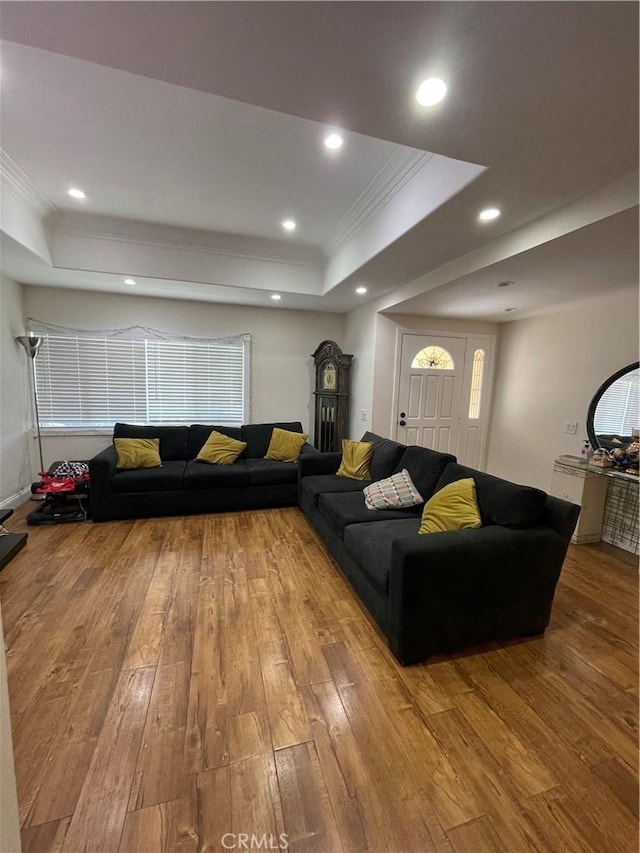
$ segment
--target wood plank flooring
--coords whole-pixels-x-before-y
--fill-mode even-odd
[[[27,547],[0,574],[23,850],[114,853],[275,849],[287,843],[291,851],[436,851],[440,853],[634,851],[638,850],[638,576],[635,560],[607,546],[571,547],[558,590],[551,625],[544,637],[482,648],[402,669],[297,508],[195,517],[30,528]],[[25,530],[23,508],[12,528]]]

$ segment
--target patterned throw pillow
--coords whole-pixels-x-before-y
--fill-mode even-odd
[[[424,500],[416,488],[407,470],[403,470],[387,478],[374,483],[364,488],[365,503],[368,509],[373,510],[401,508],[406,508],[423,503]]]

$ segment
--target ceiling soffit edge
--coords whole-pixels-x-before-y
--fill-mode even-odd
[[[375,176],[360,194],[338,223],[331,236],[322,247],[328,256],[335,254],[349,241],[380,208],[384,206],[408,183],[418,170],[425,166],[435,155],[429,152],[397,146],[396,150],[392,153]]]
[[[15,196],[23,202],[40,218],[54,214],[57,210],[56,206],[40,188],[2,148],[0,148],[0,179],[3,188],[10,190]]]
[[[561,206],[454,259],[416,278],[401,284],[391,292],[381,296],[376,310],[381,313],[387,311],[391,313],[411,313],[411,309],[401,309],[407,302],[473,273],[529,251],[600,221],[637,206],[639,201],[638,172],[635,171]]]
[[[126,243],[135,245],[176,250],[209,255],[296,266],[320,270],[323,263],[321,257],[316,261],[310,259],[292,258],[285,255],[269,254],[261,252],[243,251],[215,247],[201,242],[184,240],[158,239],[128,235],[116,232],[98,231],[61,225],[55,228],[54,237],[69,235],[73,237]]]

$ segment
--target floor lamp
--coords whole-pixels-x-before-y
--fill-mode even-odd
[[[42,340],[41,337],[31,335],[27,336],[18,336],[16,339],[24,348],[31,361],[34,399],[35,407],[35,417],[39,450],[40,468],[40,472],[45,472],[43,457],[39,417],[35,367],[35,359]]]

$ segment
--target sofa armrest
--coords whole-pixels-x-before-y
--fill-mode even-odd
[[[89,460],[91,514],[94,521],[106,520],[111,517],[108,509],[112,499],[111,482],[117,471],[116,463],[117,459],[115,446],[112,444]]]
[[[302,478],[307,476],[320,475],[335,474],[339,468],[342,458],[341,452],[331,452],[327,453],[318,451],[317,453],[310,453],[299,458],[299,477]]]
[[[389,582],[389,637],[392,650],[402,662],[411,662],[435,653],[463,647],[465,643],[483,641],[484,636],[528,634],[543,631],[548,622],[556,586],[568,545],[565,539],[549,528],[511,529],[494,525],[475,529],[402,537],[393,541]]]

